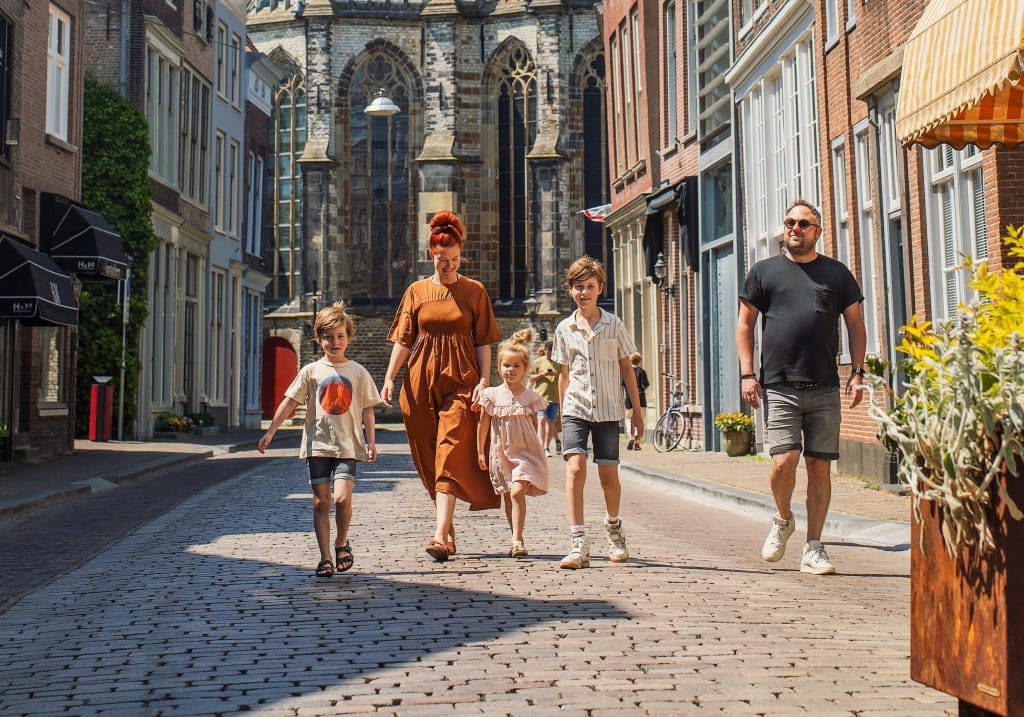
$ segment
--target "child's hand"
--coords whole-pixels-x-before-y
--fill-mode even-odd
[[[375,462],[378,456],[377,449],[375,443],[371,443],[366,446],[368,455],[367,462],[371,464]]]
[[[273,435],[268,431],[258,442],[257,446],[257,450],[262,454],[266,451],[270,444],[273,439]]]

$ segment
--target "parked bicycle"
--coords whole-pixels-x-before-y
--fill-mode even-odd
[[[682,383],[676,380],[675,375],[668,373],[661,374],[670,380],[672,388],[669,406],[659,418],[654,429],[654,446],[658,452],[665,452],[673,450],[678,446],[684,436],[685,417],[683,410],[684,388]]]

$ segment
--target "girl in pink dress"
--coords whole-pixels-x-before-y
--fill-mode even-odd
[[[511,556],[517,558],[528,556],[523,537],[526,513],[526,496],[544,495],[548,486],[548,464],[537,431],[537,412],[546,409],[547,402],[536,392],[526,387],[525,380],[529,366],[531,331],[527,329],[516,332],[512,338],[500,343],[497,354],[498,372],[503,380],[501,385],[484,389],[479,400],[481,414],[477,435],[477,443],[480,468],[488,471],[496,494],[503,495],[506,513],[512,532]],[[489,453],[486,447],[488,436],[490,440]]]

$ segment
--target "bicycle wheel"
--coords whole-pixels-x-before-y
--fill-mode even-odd
[[[676,448],[682,439],[683,417],[679,412],[673,411],[669,411],[661,416],[656,425],[654,432],[654,443],[655,447],[658,452],[665,452],[670,451]]]

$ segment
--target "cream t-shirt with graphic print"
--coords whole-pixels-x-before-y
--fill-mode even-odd
[[[379,393],[369,373],[362,365],[350,360],[336,364],[322,358],[303,367],[285,392],[285,396],[307,407],[299,458],[326,457],[364,461],[368,459],[362,422],[362,413],[365,408],[376,406],[380,401]]]

